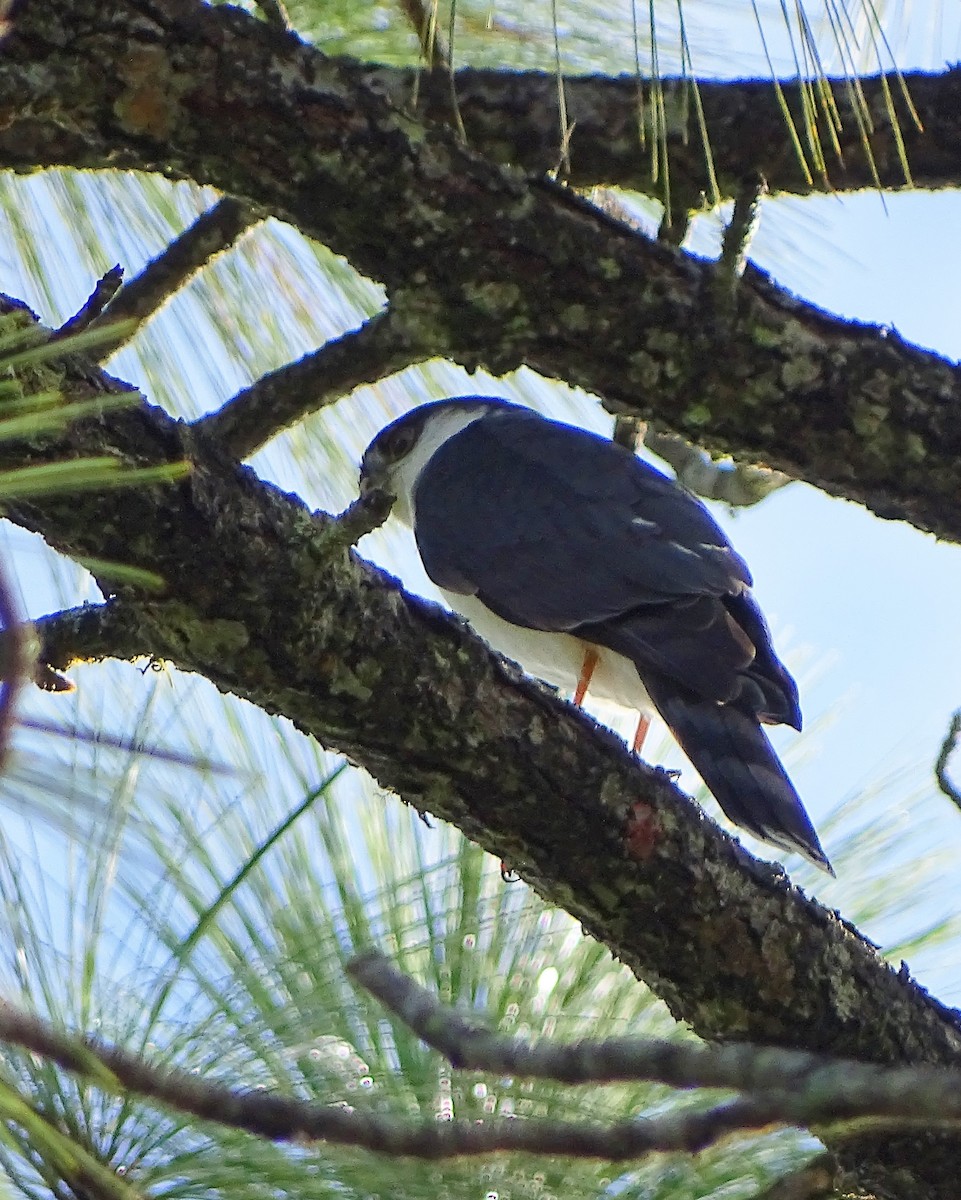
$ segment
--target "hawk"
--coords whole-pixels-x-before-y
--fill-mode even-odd
[[[775,653],[766,621],[751,592],[751,573],[700,500],[628,450],[601,437],[499,399],[469,396],[422,405],[385,427],[368,446],[361,465],[361,493],[380,489],[394,499],[393,513],[412,529],[425,570],[448,602],[488,643],[541,679],[574,692],[578,703],[588,685],[595,697],[637,710],[644,718],[656,709],[731,821],[760,838],[834,873],[794,787],[762,729],[762,723],[802,727],[796,684]]]

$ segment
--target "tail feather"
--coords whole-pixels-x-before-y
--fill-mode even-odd
[[[799,797],[755,715],[735,706],[688,698],[678,692],[676,684],[664,678],[645,675],[644,682],[653,703],[727,816],[735,823],[765,841],[800,854],[831,875],[835,874]]]

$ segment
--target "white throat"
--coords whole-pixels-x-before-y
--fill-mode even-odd
[[[473,408],[450,407],[437,410],[427,421],[414,448],[392,468],[390,475],[390,483],[396,497],[391,513],[413,529],[413,491],[422,470],[440,447],[449,439],[489,413],[491,408],[484,406]]]

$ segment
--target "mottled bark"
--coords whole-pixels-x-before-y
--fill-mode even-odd
[[[393,581],[346,549],[336,520],[309,512],[294,498],[263,482],[190,427],[140,404],[74,427],[62,445],[1,447],[0,466],[85,454],[112,454],[136,466],[191,459],[191,477],[177,485],[10,505],[10,515],[67,554],[92,556],[147,567],[167,580],[167,595],[143,600],[128,592],[102,611],[85,608],[40,625],[46,656],[56,668],[80,657],[155,655],[291,720],[326,746],[344,753],[419,809],[444,818],[517,869],[546,899],[567,909],[666,999],[674,1014],[709,1039],[748,1039],[882,1062],[961,1063],[961,1025],[903,972],[892,971],[855,929],[799,892],[779,869],[754,861],[674,787],[666,775],[636,762],[619,740],[488,652],[466,629],[433,606],[404,595]],[[836,1147],[851,1169],[891,1177],[890,1196],[912,1196],[898,1181],[918,1171],[930,1197],[954,1197],[957,1179],[939,1175],[960,1147],[939,1133],[940,1158],[905,1138],[901,1154]],[[55,382],[72,401],[118,388],[108,377],[72,360]]]
[[[55,162],[91,167],[120,166],[192,177],[286,217],[388,287],[389,303],[402,309],[412,344],[428,344],[462,363],[501,374],[524,364],[597,393],[613,408],[654,419],[737,457],[761,461],[946,538],[961,539],[961,371],[883,330],[841,322],[785,294],[756,272],[749,270],[733,298],[715,286],[711,266],[646,240],[557,185],[498,166],[463,148],[446,128],[426,127],[392,108],[355,67],[334,61],[233,9],[206,9],[189,0],[99,3],[90,0],[49,0],[24,4],[0,66],[0,159],[23,168]]]
[[[899,79],[895,74],[860,78],[859,85],[873,127],[868,158],[849,85],[843,78],[827,81],[841,121],[836,148],[820,114],[820,136],[826,171],[818,171],[806,139],[800,86],[790,81],[780,83],[781,95],[792,116],[804,153],[803,161],[789,143],[776,87],[768,80],[697,81],[721,196],[734,197],[743,178],[761,171],[772,192],[801,194],[873,188],[897,189],[906,186],[904,167],[887,105],[890,96],[914,186],[933,189],[959,186],[961,173],[961,70],[954,66],[936,74],[913,72],[902,77],[917,118],[912,116]],[[576,187],[619,186],[663,200],[665,182],[652,174],[658,147],[651,128],[652,98],[650,81],[628,76],[577,76],[564,78],[565,111],[570,128],[568,181]],[[547,72],[464,69],[455,72],[457,107],[471,148],[494,160],[539,174],[556,168],[561,157],[557,76]],[[712,189],[689,82],[679,78],[662,81],[672,194],[676,209],[697,208]],[[416,96],[416,113],[425,119],[445,124],[452,121],[452,87],[448,72],[383,68],[377,71],[377,80],[394,103],[404,107]]]

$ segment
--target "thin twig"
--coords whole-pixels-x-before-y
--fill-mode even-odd
[[[699,1151],[733,1131],[756,1130],[772,1124],[794,1123],[797,1095],[783,1091],[761,1092],[751,1097],[727,1101],[701,1112],[683,1112],[606,1126],[535,1120],[494,1119],[483,1122],[414,1122],[329,1104],[311,1104],[259,1090],[237,1090],[174,1068],[157,1067],[115,1046],[66,1034],[30,1014],[0,1001],[0,1039],[42,1056],[110,1093],[133,1092],[183,1113],[279,1141],[320,1140],[362,1147],[377,1153],[433,1159],[514,1151],[616,1160],[635,1159],[653,1151]],[[656,1078],[684,1086],[721,1086],[721,1078],[744,1078],[743,1066],[749,1061],[751,1079],[767,1078],[773,1060],[815,1063],[788,1080],[783,1070],[777,1076],[780,1086],[788,1082],[808,1096],[807,1116],[822,1120],[876,1115],[909,1123],[919,1121],[944,1123],[961,1115],[961,1073],[929,1070],[886,1070],[861,1064],[838,1064],[810,1056],[749,1047],[680,1047],[667,1044],[651,1045],[625,1040],[587,1045],[588,1058],[602,1047],[630,1048],[658,1064]],[[439,1019],[462,1043],[486,1039],[488,1048],[511,1045],[511,1039],[493,1038],[448,1010],[392,969],[381,956],[368,955],[356,961],[351,972],[381,998],[390,992],[391,1004],[423,1036],[420,1025],[435,1026]],[[531,1075],[539,1048],[521,1047],[521,1056],[487,1055],[493,1069]],[[862,1103],[855,1096],[866,1072],[875,1091]],[[560,1047],[561,1056],[584,1058],[583,1047]],[[626,1078],[621,1069],[600,1074],[602,1078]],[[834,1088],[828,1085],[830,1068],[840,1069]],[[718,1069],[733,1059],[737,1068],[733,1073]],[[692,1073],[690,1066],[700,1056],[701,1067]],[[599,1076],[577,1072],[578,1081]]]
[[[724,232],[720,257],[716,265],[716,286],[719,297],[729,303],[736,291],[737,285],[746,268],[748,252],[759,223],[761,200],[767,193],[767,182],[760,173],[755,173],[743,180],[737,193],[731,218]]]
[[[654,1151],[698,1151],[734,1129],[756,1128],[763,1117],[754,1103],[734,1101],[704,1111],[669,1115],[646,1121],[624,1121],[608,1127],[538,1120],[493,1119],[482,1123],[428,1120],[419,1124],[330,1104],[311,1104],[259,1090],[236,1090],[176,1069],[155,1067],[119,1048],[95,1040],[70,1037],[32,1015],[0,1001],[0,1039],[50,1059],[64,1069],[87,1078],[107,1092],[133,1092],[190,1115],[277,1141],[320,1140],[362,1147],[377,1153],[435,1159],[508,1150],[616,1160],[633,1159]]]
[[[59,341],[88,329],[101,315],[108,304],[113,300],[121,286],[123,278],[123,268],[118,264],[109,269],[98,281],[93,291],[77,313],[51,334],[50,342]]]
[[[756,1111],[768,1123],[808,1124],[863,1117],[956,1121],[961,1118],[961,1071],[906,1067],[888,1067],[748,1044],[718,1046],[628,1038],[585,1040],[566,1045],[543,1041],[534,1043],[494,1034],[475,1020],[443,1005],[433,995],[396,969],[384,955],[370,951],[351,962],[347,971],[430,1046],[444,1054],[455,1067],[552,1080],[572,1084],[651,1080],[682,1088],[730,1088],[752,1094]]]
[[[440,35],[434,12],[429,12],[423,0],[401,0],[402,6],[414,30],[420,44],[423,57],[428,67],[437,66],[449,71],[450,67],[450,57]]]
[[[939,788],[955,805],[961,808],[961,790],[950,780],[947,770],[949,761],[961,738],[961,708],[952,717],[946,734],[941,746],[935,765],[935,774]]]
[[[793,481],[790,476],[773,469],[749,463],[736,463],[729,461],[715,461],[706,451],[674,433],[666,433],[648,427],[643,438],[646,447],[670,464],[674,469],[679,481],[689,490],[700,496],[721,501],[735,507],[749,507]]]
[[[109,324],[124,322],[123,334],[104,343],[97,355],[103,360],[132,338],[140,326],[162,306],[216,255],[231,247],[242,234],[261,218],[252,206],[231,197],[225,197],[202,214],[119,291],[96,319],[90,322],[90,328],[101,328]]]
[[[266,23],[280,29],[288,31],[293,28],[283,0],[255,0],[257,6],[263,13]]]
[[[393,498],[381,490],[373,490],[363,495],[353,502],[340,514],[333,518],[325,518],[324,541],[325,549],[332,550],[336,542],[345,549],[356,544],[362,537],[383,525],[389,516],[393,503]]]

